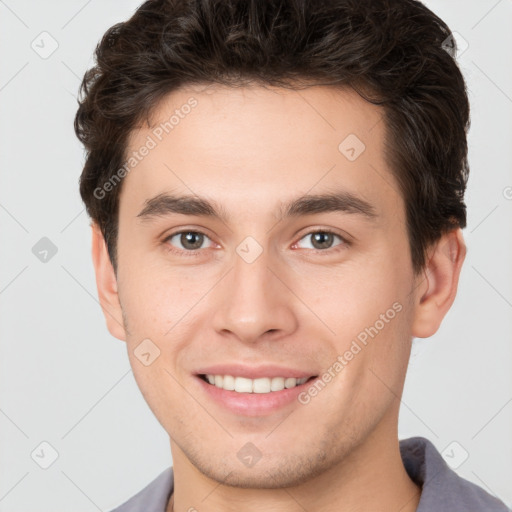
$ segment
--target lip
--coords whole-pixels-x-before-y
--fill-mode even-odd
[[[275,365],[262,365],[257,367],[238,364],[221,364],[198,369],[195,373],[198,375],[230,375],[236,377],[243,377],[253,379],[262,378],[283,377],[285,378],[294,377],[298,379],[318,375],[318,372],[306,371]]]
[[[234,414],[249,417],[268,416],[294,403],[298,406],[299,402],[297,398],[299,394],[309,387],[318,374],[291,368],[273,365],[268,365],[257,367],[250,367],[238,364],[225,364],[206,367],[198,370],[194,377],[202,391],[211,401]],[[200,376],[209,374],[216,375],[230,375],[254,379],[266,377],[294,377],[298,378],[311,377],[308,381],[295,387],[267,393],[241,393],[222,389],[210,384]]]
[[[234,391],[229,391],[222,389],[210,384],[204,380],[199,375],[193,376],[210,400],[233,413],[239,416],[241,415],[249,417],[266,416],[276,412],[290,404],[295,403],[298,407],[299,403],[297,396],[302,392],[311,384],[312,380],[305,381],[305,383],[295,387],[267,393],[241,393]]]

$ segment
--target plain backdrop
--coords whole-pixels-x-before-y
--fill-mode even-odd
[[[0,0],[0,221],[1,225],[0,288],[1,337],[0,378],[0,510],[4,512],[89,512],[110,510],[146,485],[172,463],[167,435],[147,407],[134,381],[124,344],[109,335],[97,300],[90,250],[89,222],[78,193],[78,180],[85,157],[72,129],[78,87],[85,70],[93,65],[93,49],[108,27],[131,16],[139,1],[89,0]],[[471,175],[467,192],[468,226],[464,231],[468,249],[457,299],[439,331],[429,339],[415,340],[400,416],[400,438],[418,435],[429,438],[457,467],[456,471],[512,506],[512,70],[512,0],[430,0],[425,3],[448,23],[462,47],[459,61],[467,81],[472,110],[472,126],[469,134]]]

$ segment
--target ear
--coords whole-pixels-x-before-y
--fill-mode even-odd
[[[126,341],[126,334],[123,320],[122,311],[118,295],[117,280],[114,270],[109,257],[106,243],[102,233],[98,225],[94,221],[91,225],[92,231],[92,258],[95,271],[97,288],[99,301],[105,317],[108,329],[111,335],[123,341]]]
[[[412,330],[412,336],[420,338],[426,338],[432,336],[438,329],[444,317],[452,305],[456,295],[460,273],[466,253],[466,248],[461,229],[457,228],[443,235],[431,249],[424,271],[418,277],[415,286],[415,312]]]

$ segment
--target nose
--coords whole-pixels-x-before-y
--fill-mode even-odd
[[[254,343],[263,338],[267,339],[271,336],[273,340],[291,334],[297,329],[298,323],[295,309],[297,300],[287,284],[286,267],[274,257],[271,258],[266,249],[253,261],[244,258],[235,252],[232,269],[219,285],[216,290],[215,303],[217,307],[214,317],[214,329],[223,336],[230,335],[245,343]]]

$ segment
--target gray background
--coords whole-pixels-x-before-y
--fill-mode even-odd
[[[1,348],[0,367],[0,511],[49,512],[108,510],[136,492],[172,463],[167,436],[143,401],[131,373],[124,344],[108,335],[97,298],[90,252],[89,222],[78,194],[78,180],[84,155],[72,129],[79,80],[92,63],[93,49],[108,26],[127,18],[140,3],[136,1],[91,0],[53,1],[0,0],[0,149],[0,219],[2,234],[0,269]],[[400,438],[420,435],[430,439],[459,473],[512,506],[512,176],[512,97],[511,36],[512,0],[430,0],[425,3],[464,39],[459,60],[467,80],[472,110],[472,127],[469,136],[471,175],[467,197],[469,220],[465,233],[468,251],[455,304],[437,334],[428,340],[415,340],[400,416]],[[59,456],[46,470],[40,467],[51,463],[53,449]]]

